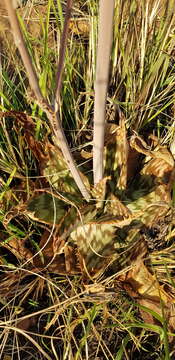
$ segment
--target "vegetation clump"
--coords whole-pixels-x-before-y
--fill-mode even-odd
[[[0,162],[1,241],[0,248],[0,333],[1,339],[0,352],[2,359],[91,359],[171,359],[174,354],[175,309],[174,268],[175,259],[174,194],[174,32],[175,18],[173,1],[145,0],[117,0],[107,4],[105,0],[98,1],[50,1],[45,2],[29,1],[15,10],[11,0],[5,0],[0,7],[3,16],[1,45]],[[12,32],[8,33],[7,21],[11,24]]]

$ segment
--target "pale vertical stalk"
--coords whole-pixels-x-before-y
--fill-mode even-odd
[[[99,21],[98,38],[97,61],[96,69],[95,92],[94,115],[94,124],[93,147],[93,166],[94,184],[98,183],[103,177],[104,136],[105,128],[106,107],[106,103],[108,84],[109,70],[111,50],[113,35],[113,24],[114,8],[115,0],[100,0],[99,5]]]
[[[38,100],[42,101],[43,99],[38,82],[37,76],[33,65],[24,41],[21,30],[19,24],[15,9],[15,2],[12,0],[5,0],[5,4],[7,9],[12,30],[14,38],[15,43],[19,50],[21,57],[26,69],[27,73],[29,77],[29,81],[31,88],[33,91]]]
[[[13,0],[5,0],[5,4],[7,9],[11,26],[16,44],[19,50],[21,56],[28,75],[30,85],[35,97],[35,100],[38,104],[46,113],[51,125],[53,132],[55,136],[55,144],[61,148],[64,157],[75,181],[84,198],[89,201],[90,196],[82,180],[79,172],[77,168],[70,150],[67,141],[59,118],[58,111],[56,113],[47,102],[47,101],[43,96],[40,89],[38,79],[33,65],[29,54],[25,44],[19,24],[14,5]]]

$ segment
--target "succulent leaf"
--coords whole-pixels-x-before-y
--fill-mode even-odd
[[[62,154],[61,150],[54,146],[50,144],[47,144],[46,154],[47,152],[48,154],[48,158],[46,163],[44,167],[43,168],[43,174],[47,179],[51,186],[52,186],[60,192],[66,192],[70,194],[79,194],[79,191],[71,174],[69,170],[66,162]],[[84,183],[89,190],[90,188],[89,182],[86,176],[80,172],[80,174],[82,178]]]
[[[34,220],[46,223],[51,224],[59,225],[61,220],[65,215],[67,211],[68,207],[69,206],[56,197],[51,195],[50,193],[43,193],[35,197],[30,200],[27,206],[28,215]]]
[[[106,134],[106,155],[105,170],[106,174],[114,178],[117,186],[120,190],[124,190],[126,188],[127,178],[127,170],[128,148],[129,150],[126,134],[125,119],[124,114],[120,112],[120,120],[118,128],[113,126],[107,128],[108,134]]]
[[[100,224],[96,224],[90,223],[92,224],[88,224],[80,226],[74,231],[70,235],[71,239],[77,244],[79,250],[85,261],[86,266],[89,271],[92,270],[102,268],[104,263],[106,263],[106,260],[109,260],[109,256],[113,255],[114,249],[115,228],[111,225]]]

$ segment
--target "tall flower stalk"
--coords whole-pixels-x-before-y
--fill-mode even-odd
[[[115,0],[100,0],[99,5],[99,19],[98,38],[97,61],[96,69],[95,92],[94,115],[94,122],[93,145],[93,166],[94,184],[98,183],[103,177],[103,163],[104,141],[106,110],[106,102],[108,85],[109,71],[112,41],[113,35],[113,20]]]

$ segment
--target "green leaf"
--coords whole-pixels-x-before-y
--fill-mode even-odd
[[[34,220],[46,223],[49,223],[59,225],[61,220],[65,215],[67,211],[68,207],[65,203],[66,202],[62,201],[56,197],[48,193],[44,193],[35,197],[30,200],[27,206],[28,216]]]
[[[75,182],[69,170],[66,162],[62,154],[61,150],[50,144],[49,144],[46,149],[46,153],[48,153],[48,159],[46,164],[43,170],[43,174],[47,179],[51,186],[55,187],[54,188],[59,190],[59,192],[66,192],[70,194],[79,194],[79,191]],[[87,177],[81,173],[80,174],[85,185],[90,190],[90,186]]]

